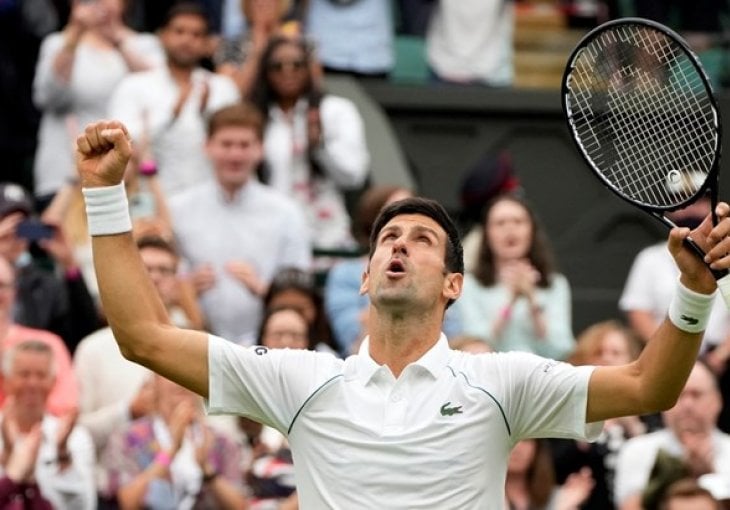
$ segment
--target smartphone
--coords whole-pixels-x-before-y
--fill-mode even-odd
[[[18,237],[26,239],[30,241],[35,241],[43,239],[48,239],[53,237],[55,233],[55,227],[46,224],[37,219],[26,219],[17,225],[16,230],[16,234]]]

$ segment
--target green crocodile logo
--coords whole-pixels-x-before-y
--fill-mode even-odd
[[[442,416],[451,416],[455,414],[462,414],[462,406],[458,406],[448,407],[451,405],[451,401],[441,405],[440,412]]]

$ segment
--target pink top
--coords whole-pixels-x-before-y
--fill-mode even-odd
[[[79,400],[79,393],[77,381],[71,365],[71,358],[69,352],[62,339],[58,336],[46,330],[34,329],[15,324],[10,326],[7,336],[2,341],[3,349],[7,349],[24,341],[35,340],[48,344],[52,349],[56,365],[56,381],[48,399],[47,408],[48,412],[54,415],[59,416],[78,408]],[[4,402],[5,396],[2,383],[0,386],[0,406]],[[3,375],[0,371],[0,382]]]

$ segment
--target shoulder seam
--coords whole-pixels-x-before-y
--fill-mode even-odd
[[[323,383],[312,392],[304,401],[300,407],[295,414],[290,425],[287,430],[287,435],[289,435],[299,415],[300,415],[304,408],[311,399],[333,381],[338,378],[343,376],[343,374],[337,374],[329,379]]]
[[[510,426],[503,408],[499,401],[487,390],[479,386],[473,385],[469,380],[464,372],[460,371],[457,373],[462,376],[466,384],[470,387],[478,390],[482,392],[488,396],[496,405],[502,417],[506,427],[508,435],[512,435]],[[447,365],[447,367],[456,378],[457,374],[451,366]]]

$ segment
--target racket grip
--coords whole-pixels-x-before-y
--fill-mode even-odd
[[[729,273],[717,280],[718,289],[723,298],[727,308],[730,309],[730,273]]]

